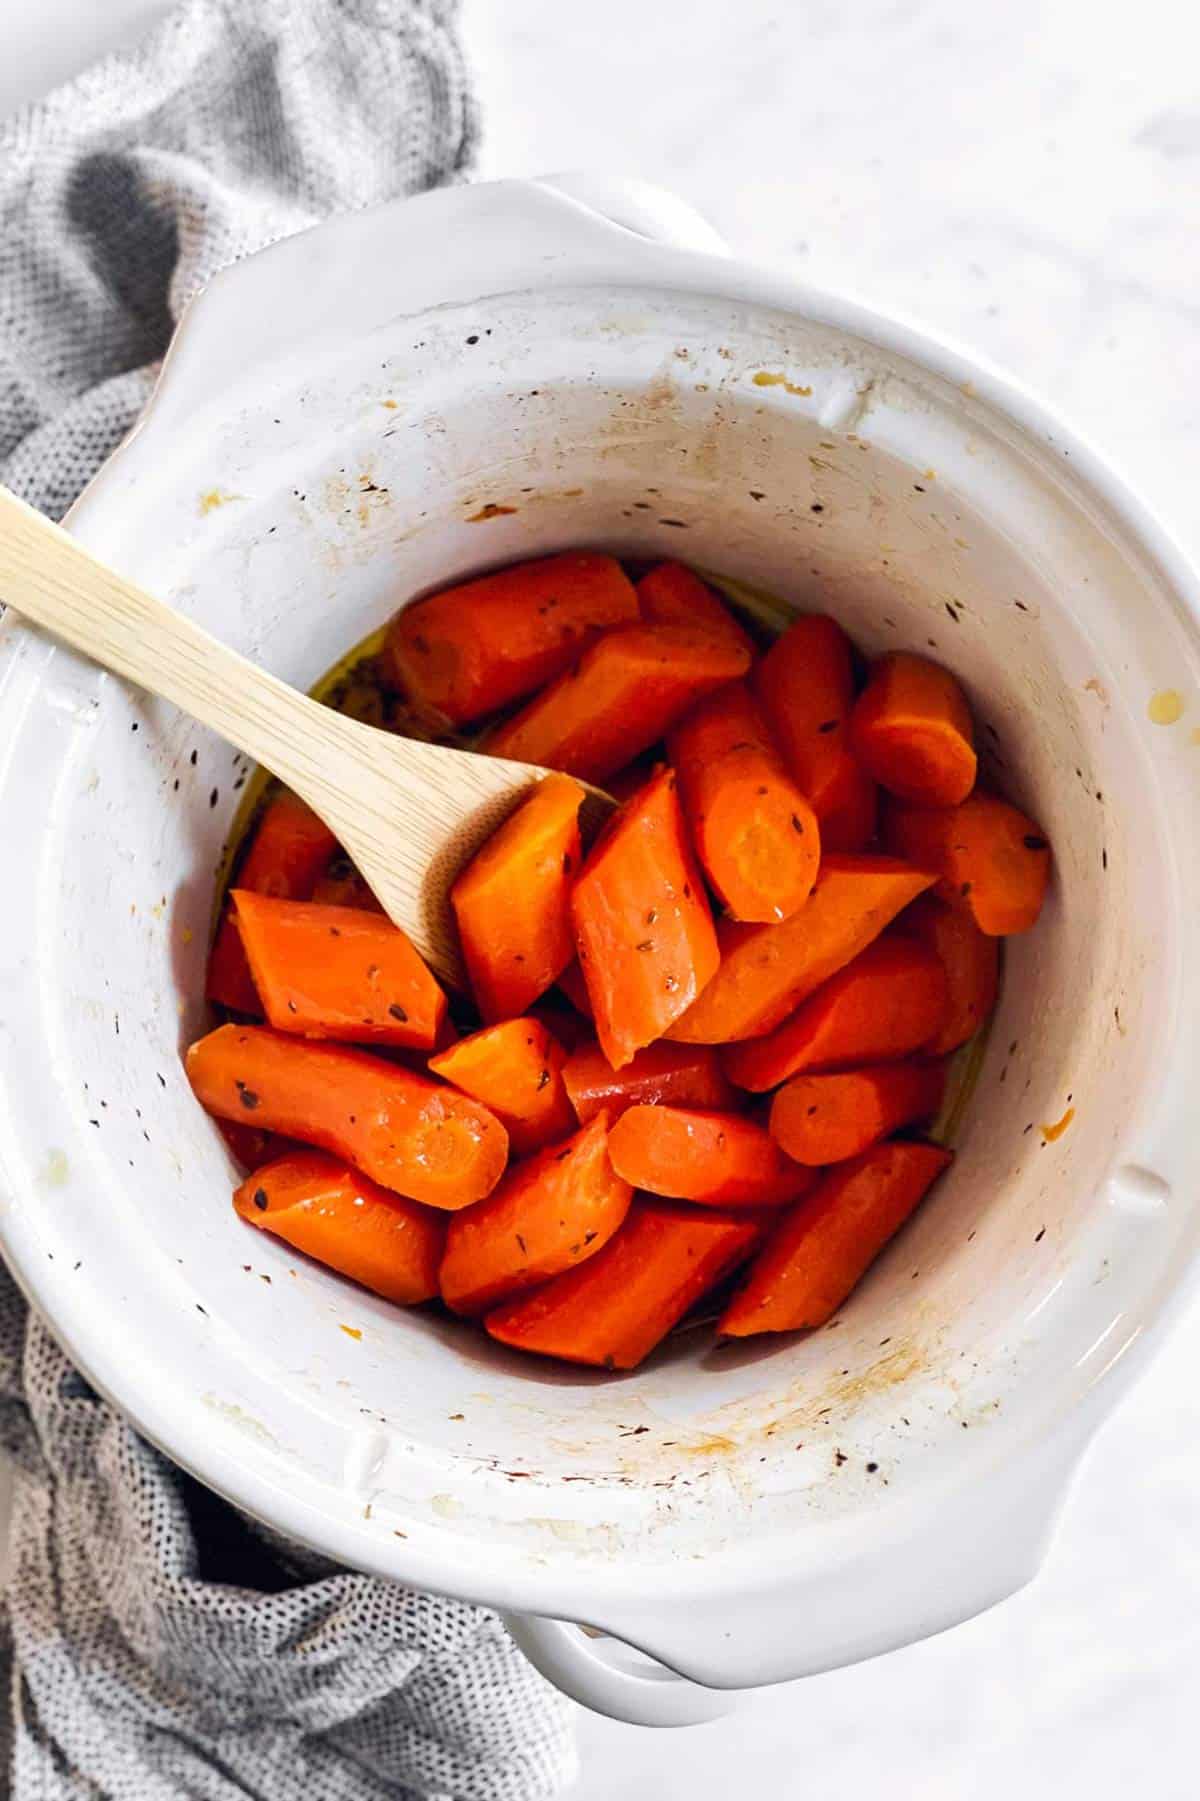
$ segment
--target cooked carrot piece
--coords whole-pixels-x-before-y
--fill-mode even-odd
[[[577,947],[600,1043],[614,1070],[625,1066],[639,1049],[655,1040],[690,1005],[717,969],[717,941],[703,884],[687,839],[674,773],[664,768],[613,817],[590,854],[571,894],[571,912]]]
[[[252,1171],[299,1147],[294,1141],[277,1134],[240,1121],[218,1119],[215,1123],[236,1161],[247,1171]]]
[[[384,1186],[432,1206],[452,1210],[472,1204],[492,1191],[507,1162],[508,1140],[504,1126],[481,1104],[427,1077],[359,1050],[298,1040],[266,1027],[228,1024],[212,1032],[189,1047],[185,1071],[200,1104],[217,1117],[244,1121],[250,1114],[257,1125],[319,1147],[345,1159]]]
[[[605,554],[569,552],[510,567],[439,592],[402,609],[389,628],[384,654],[385,666],[404,692],[457,724],[472,721],[526,696],[567,669],[597,629],[637,620],[640,614],[635,590],[617,560]]]
[[[931,1118],[941,1104],[945,1075],[943,1063],[902,1061],[846,1071],[798,1076],[779,1090],[772,1101],[769,1132],[789,1157],[806,1166],[822,1166],[847,1160],[911,1122]]]
[[[723,641],[752,655],[755,645],[737,620],[707,584],[683,564],[673,561],[657,564],[638,581],[636,588],[643,618],[650,623],[700,626]]]
[[[684,812],[698,856],[713,886],[733,918],[757,922],[780,921],[790,916],[809,896],[816,878],[820,855],[820,835],[814,812],[788,773],[744,682],[728,684],[688,713],[669,735],[668,754],[677,774]]]
[[[333,833],[306,804],[288,790],[282,790],[266,805],[237,873],[237,886],[252,892],[297,900],[310,899],[315,884],[338,848]],[[228,908],[221,919],[210,956],[206,984],[207,999],[240,1012],[258,1014],[262,1010],[236,926]]]
[[[754,668],[754,691],[788,768],[818,818],[825,850],[858,852],[870,838],[874,824],[873,785],[850,755],[849,722],[855,696],[850,643],[836,622],[824,615],[802,615],[775,641]]]
[[[786,1157],[765,1128],[739,1115],[671,1106],[638,1104],[626,1110],[615,1123],[609,1137],[609,1150],[615,1169],[635,1187],[658,1195],[719,1207],[758,1207],[779,1205],[795,1200],[812,1186],[812,1173]]]
[[[613,1123],[627,1108],[641,1104],[665,1103],[722,1111],[734,1111],[738,1101],[722,1070],[717,1052],[711,1047],[653,1043],[640,1050],[620,1071],[614,1071],[595,1041],[584,1043],[571,1054],[563,1069],[563,1081],[579,1121],[585,1123],[604,1109]]]
[[[977,791],[957,808],[918,808],[896,803],[885,809],[884,833],[888,847],[941,877],[937,892],[952,903],[966,908],[981,931],[990,936],[1005,936],[1030,930],[1040,914],[1050,873],[1050,846],[1040,827],[1014,806],[991,793]]]
[[[957,679],[941,665],[915,653],[894,652],[879,659],[853,709],[850,732],[851,747],[861,765],[875,781],[902,800],[925,806],[956,806],[966,799],[974,786],[976,771],[973,725],[967,700]]]
[[[235,919],[267,1020],[277,1030],[308,1038],[383,1044],[429,1050],[436,1044],[447,1013],[447,997],[407,936],[384,915],[363,910],[279,899],[238,889],[232,895]]]
[[[578,1014],[590,1021],[592,1017],[592,1007],[582,969],[577,959],[573,959],[558,979],[558,987]]]
[[[523,1156],[566,1137],[574,1128],[575,1116],[562,1079],[565,1053],[548,1028],[536,1018],[520,1017],[485,1028],[461,1039],[448,1050],[429,1059],[429,1070],[486,1105],[505,1125],[513,1154]]]
[[[865,850],[877,833],[878,788],[849,751],[843,751],[837,759],[825,788],[823,807],[818,819],[823,852],[857,853]]]
[[[723,922],[718,930],[721,965],[697,1002],[666,1033],[672,1040],[717,1044],[769,1033],[815,990],[871,943],[906,905],[933,882],[935,877],[894,858],[864,855],[826,854],[811,897],[797,913],[780,925],[752,925]]]
[[[379,913],[385,911],[362,876],[348,858],[334,858],[318,878],[307,898],[318,904],[348,907]]]
[[[384,1188],[341,1161],[320,1152],[300,1150],[260,1168],[234,1191],[234,1206],[242,1218],[394,1303],[413,1306],[438,1294],[438,1271],[446,1235],[446,1215]]]
[[[632,1188],[613,1168],[607,1149],[607,1119],[600,1114],[587,1126],[512,1168],[492,1196],[453,1217],[439,1277],[443,1298],[454,1311],[477,1316],[505,1298],[559,1275],[597,1254],[622,1224],[632,1199]]]
[[[831,1171],[800,1205],[784,1214],[753,1263],[745,1286],[732,1301],[718,1324],[719,1334],[734,1337],[820,1326],[832,1317],[882,1249],[952,1159],[951,1152],[935,1145],[894,1141],[876,1145]]]
[[[726,1074],[740,1086],[763,1093],[800,1072],[841,1068],[902,1057],[921,1047],[944,1023],[948,1012],[947,978],[936,952],[912,938],[888,936],[877,939],[811,994],[787,1020],[766,1036],[728,1046],[723,1059]]]
[[[487,1314],[485,1328],[496,1340],[523,1350],[608,1369],[633,1369],[709,1289],[739,1263],[763,1236],[761,1217],[696,1208],[661,1200],[635,1200],[622,1227],[599,1254],[534,1291]]]
[[[558,978],[575,954],[569,912],[569,888],[581,862],[578,812],[584,791],[574,780],[554,775],[544,778],[485,844],[453,885],[451,897],[470,980],[480,1012],[489,1023],[521,1014]]]
[[[561,677],[491,736],[486,747],[490,753],[551,767],[597,784],[657,741],[695,702],[725,682],[746,673],[750,654],[695,627],[641,625],[610,631],[585,652],[575,669]]]
[[[929,1055],[942,1056],[960,1047],[983,1026],[995,1006],[999,973],[999,941],[981,932],[968,911],[950,905],[934,894],[925,894],[900,916],[895,929],[932,947],[940,959],[947,977],[947,1013],[943,1025],[922,1047]]]

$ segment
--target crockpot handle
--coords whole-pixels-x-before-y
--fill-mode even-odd
[[[727,244],[711,224],[688,203],[669,191],[643,181],[573,170],[540,179],[539,185],[554,189],[616,225],[639,236],[675,247],[710,254],[729,255]]]
[[[554,1685],[587,1708],[624,1723],[652,1727],[676,1727],[698,1724],[726,1715],[738,1705],[738,1692],[715,1689],[693,1682],[614,1637],[590,1634],[585,1628],[567,1621],[510,1613],[504,1617],[509,1632],[529,1661]]]

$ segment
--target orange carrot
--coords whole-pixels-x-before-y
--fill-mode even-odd
[[[614,1070],[626,1065],[639,1049],[655,1040],[693,1002],[718,967],[716,937],[703,885],[686,836],[674,772],[664,769],[614,816],[590,854],[571,894],[571,912],[578,951],[601,1045]]]
[[[816,813],[825,850],[857,852],[869,841],[874,825],[873,785],[852,758],[849,743],[849,722],[855,696],[850,643],[836,622],[824,615],[801,615],[755,665],[754,690],[790,773]]]
[[[236,922],[267,1020],[277,1030],[308,1038],[432,1049],[437,1042],[447,1013],[447,997],[407,936],[384,915],[357,909],[278,899],[238,889],[232,893]]]
[[[614,1071],[595,1041],[581,1045],[566,1061],[562,1078],[578,1119],[584,1124],[604,1109],[612,1122],[633,1105],[661,1103],[724,1111],[734,1111],[738,1101],[722,1070],[717,1052],[710,1046],[689,1046],[660,1042],[643,1047],[621,1071]]]
[[[577,959],[573,959],[558,979],[558,987],[578,1014],[588,1021],[592,1019],[592,1007],[582,969]]]
[[[950,905],[933,894],[925,894],[900,916],[895,929],[931,947],[941,959],[947,978],[948,1004],[943,1025],[922,1048],[936,1057],[954,1050],[974,1035],[990,1016],[997,996],[999,952],[997,939],[981,932],[968,911]]]
[[[216,1120],[216,1125],[236,1161],[247,1171],[252,1171],[299,1147],[295,1142],[280,1135],[240,1121]]]
[[[867,686],[855,704],[850,727],[851,746],[859,762],[873,779],[902,800],[925,806],[956,806],[966,799],[974,785],[976,773],[973,726],[967,700],[957,679],[940,664],[912,653],[898,652],[884,656],[874,665]]]
[[[838,757],[825,788],[823,808],[818,817],[822,848],[826,852],[854,853],[863,851],[876,835],[879,789],[848,750]]]
[[[752,1250],[763,1232],[761,1219],[748,1214],[703,1210],[667,1201],[635,1200],[622,1227],[598,1255],[528,1295],[500,1307],[486,1316],[485,1328],[496,1340],[523,1350],[608,1369],[633,1369],[709,1289]]]
[[[683,564],[673,561],[657,564],[638,581],[636,588],[643,618],[650,623],[700,626],[723,641],[752,655],[756,647],[736,619],[708,585]]]
[[[318,904],[349,907],[380,913],[384,910],[364,879],[348,858],[335,858],[318,878],[307,898]]]
[[[486,747],[489,753],[552,767],[597,784],[656,742],[695,702],[725,682],[743,675],[749,665],[749,654],[694,627],[639,625],[609,632],[586,651],[576,667],[546,689],[491,736]]]
[[[570,884],[581,862],[578,810],[584,794],[579,784],[563,776],[547,776],[496,831],[453,884],[451,898],[473,991],[484,1020],[492,1022],[523,1013],[561,974],[574,955],[569,909]]]
[[[719,1334],[734,1337],[820,1326],[833,1316],[881,1250],[920,1201],[933,1181],[952,1160],[952,1153],[935,1145],[894,1141],[876,1145],[829,1173],[803,1202],[783,1216],[752,1265],[745,1286],[732,1301],[718,1324]]]
[[[566,1137],[573,1129],[575,1116],[563,1082],[564,1051],[544,1024],[535,1018],[521,1017],[485,1028],[459,1040],[453,1047],[429,1060],[429,1070],[487,1106],[506,1127],[512,1153],[523,1156]]]
[[[770,1113],[770,1133],[783,1150],[800,1165],[817,1166],[845,1161],[909,1123],[932,1117],[941,1103],[945,1077],[944,1066],[939,1062],[919,1063],[902,1061],[841,1072],[797,1076],[775,1094]]]
[[[618,562],[606,554],[570,552],[512,566],[434,594],[404,608],[391,623],[384,651],[384,666],[404,693],[461,725],[525,697],[569,667],[597,629],[638,619],[637,594]]]
[[[812,1187],[812,1173],[786,1157],[766,1129],[736,1114],[703,1111],[673,1106],[635,1105],[623,1113],[610,1132],[609,1149],[615,1169],[634,1186],[659,1195],[719,1207],[764,1207],[792,1202]]]
[[[429,1205],[454,1211],[486,1196],[499,1180],[507,1160],[508,1142],[504,1126],[480,1103],[412,1071],[359,1050],[298,1040],[264,1027],[227,1024],[190,1046],[185,1060],[188,1078],[200,1104],[217,1117],[244,1121],[251,1114],[255,1124],[314,1145],[346,1159],[382,1185]]]
[[[665,1034],[675,1041],[717,1043],[758,1036],[773,1029],[824,982],[864,949],[914,897],[933,884],[934,877],[896,859],[878,856],[826,854],[812,896],[791,919],[775,926],[722,923],[718,931],[721,966],[698,1000]]]
[[[302,1149],[260,1168],[234,1191],[234,1207],[244,1220],[284,1240],[296,1249],[399,1305],[415,1305],[438,1294],[438,1270],[446,1235],[446,1215],[384,1188],[342,1162],[319,1152]]]
[[[256,893],[299,900],[309,899],[316,883],[338,847],[333,833],[299,798],[286,789],[278,792],[265,808],[237,872],[237,886]],[[232,913],[224,911],[210,955],[206,987],[207,999],[240,1012],[254,1014],[262,1011]]]
[[[440,1271],[441,1293],[455,1312],[478,1316],[500,1300],[568,1271],[600,1251],[624,1221],[632,1196],[632,1187],[615,1172],[607,1151],[607,1119],[601,1114],[582,1130],[515,1166],[490,1197],[453,1218]]]
[[[802,1072],[842,1068],[901,1057],[919,1048],[943,1026],[948,1010],[947,983],[941,960],[931,948],[904,936],[885,936],[873,942],[809,996],[787,1020],[767,1036],[728,1046],[723,1060],[726,1073],[737,1085],[761,1093]]]
[[[668,737],[668,756],[677,773],[683,807],[696,851],[717,893],[733,918],[758,922],[789,918],[809,896],[816,878],[820,855],[820,834],[812,809],[788,774],[745,683],[731,683],[694,708]]]
[[[938,891],[945,899],[968,910],[980,930],[990,936],[1005,936],[1030,930],[1040,914],[1050,873],[1050,846],[1040,828],[1015,807],[993,794],[977,791],[958,808],[918,808],[895,803],[886,810],[884,829],[887,846],[940,876]]]

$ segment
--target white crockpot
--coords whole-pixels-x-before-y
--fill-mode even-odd
[[[851,303],[730,262],[686,209],[644,188],[573,182],[459,189],[342,220],[276,246],[219,278],[187,314],[146,419],[73,511],[72,529],[100,555],[302,688],[412,595],[473,570],[569,545],[678,557],[838,615],[864,650],[927,645],[968,684],[990,772],[1043,823],[1055,846],[1056,886],[1038,930],[1009,946],[1003,1000],[955,1167],[830,1328],[720,1349],[707,1333],[682,1335],[627,1379],[538,1364],[492,1345],[475,1329],[379,1302],[240,1223],[228,1203],[234,1167],[182,1078],[180,1048],[204,1030],[203,969],[215,871],[237,802],[241,767],[223,743],[8,619],[0,633],[0,823],[10,867],[0,948],[0,1238],[20,1281],[92,1381],[171,1456],[239,1505],[352,1566],[504,1608],[533,1659],[569,1691],[617,1716],[659,1722],[704,1717],[730,1692],[863,1659],[946,1627],[1007,1596],[1034,1573],[1082,1449],[1195,1273],[1198,1144],[1193,1090],[1200,1059],[1198,581],[1142,505],[1044,409],[956,352]]]

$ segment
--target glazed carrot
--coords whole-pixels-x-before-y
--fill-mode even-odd
[[[746,673],[750,653],[723,643],[697,627],[640,625],[609,632],[584,653],[577,666],[546,689],[488,739],[489,753],[551,767],[597,784],[657,741],[695,702],[725,682]]]
[[[187,1076],[201,1105],[218,1117],[243,1121],[251,1114],[255,1124],[321,1148],[344,1158],[382,1185],[429,1205],[454,1211],[485,1197],[499,1180],[507,1161],[508,1139],[502,1123],[477,1102],[422,1075],[359,1050],[298,1040],[264,1027],[227,1024],[190,1046],[186,1056]]]
[[[813,811],[787,772],[745,683],[731,683],[694,708],[668,736],[668,756],[676,771],[685,816],[698,855],[718,895],[734,919],[777,922],[791,916],[808,897],[815,881],[820,857],[820,834]]]
[[[717,1043],[753,1037],[770,1031],[831,976],[867,947],[906,905],[933,882],[933,876],[890,857],[834,854],[825,856],[811,897],[791,919],[775,926],[722,923],[718,931],[722,964],[698,1001],[666,1033],[673,1041]]]
[[[461,725],[528,695],[569,668],[595,630],[639,618],[637,595],[619,563],[607,554],[569,552],[535,561],[521,563],[442,591],[404,608],[391,623],[383,655],[385,668],[404,693]]]
[[[298,900],[309,899],[319,877],[338,847],[334,835],[309,807],[288,790],[280,790],[266,806],[237,872],[237,886],[253,892]],[[240,1012],[257,1014],[262,1011],[238,933],[229,909],[221,919],[210,956],[206,987],[207,999]]]
[[[729,1112],[737,1107],[736,1095],[723,1073],[717,1052],[711,1047],[654,1043],[643,1048],[619,1071],[614,1071],[595,1041],[584,1043],[570,1055],[562,1071],[565,1087],[580,1123],[585,1123],[602,1110],[607,1110],[611,1124],[628,1108],[640,1104],[664,1103]]]
[[[318,878],[307,898],[318,904],[349,907],[380,913],[384,910],[363,878],[348,858],[335,857]]]
[[[571,894],[571,913],[577,948],[601,1046],[614,1070],[625,1066],[639,1049],[655,1040],[693,1001],[717,969],[717,941],[704,888],[687,839],[674,773],[664,768],[612,818],[590,854]]]
[[[855,696],[850,644],[841,628],[826,615],[800,615],[759,661],[754,672],[754,691],[786,764],[819,819],[824,850],[857,852],[868,842],[874,827],[873,785],[849,753],[849,722]]]
[[[274,898],[238,889],[232,895],[235,919],[267,1020],[277,1030],[308,1038],[430,1049],[437,1043],[447,1012],[447,997],[406,935],[381,913]]]
[[[911,1122],[932,1117],[941,1103],[946,1071],[940,1062],[919,1063],[902,1061],[841,1072],[800,1075],[780,1089],[772,1101],[769,1132],[789,1157],[806,1166],[827,1165],[847,1160]]]
[[[448,1050],[429,1059],[429,1070],[487,1106],[506,1127],[512,1152],[521,1157],[568,1136],[575,1124],[575,1115],[562,1080],[565,1053],[546,1026],[535,1018],[519,1017],[465,1036]]]
[[[812,1173],[786,1157],[766,1129],[739,1115],[671,1106],[635,1105],[620,1115],[609,1136],[609,1152],[615,1168],[632,1186],[663,1196],[724,1208],[774,1206],[794,1201],[812,1186]]]
[[[486,1329],[497,1341],[531,1352],[610,1369],[633,1369],[709,1289],[741,1261],[762,1237],[762,1222],[751,1215],[700,1209],[664,1200],[635,1200],[622,1227],[598,1255],[526,1296],[497,1308],[485,1318]]]
[[[935,1145],[892,1141],[875,1146],[829,1173],[803,1202],[783,1216],[752,1265],[745,1286],[732,1301],[717,1326],[720,1335],[736,1337],[822,1325],[832,1317],[882,1249],[920,1201],[934,1180],[952,1160],[951,1152]]]
[[[615,1172],[607,1152],[607,1119],[601,1114],[582,1130],[515,1166],[489,1198],[453,1217],[440,1273],[441,1293],[455,1312],[478,1316],[500,1300],[568,1271],[600,1251],[624,1221],[632,1196],[632,1187]]]
[[[708,585],[683,564],[669,560],[655,566],[635,584],[643,618],[652,624],[676,624],[700,626],[724,642],[753,655],[755,645],[733,615]]]
[[[965,800],[974,786],[976,771],[973,725],[967,700],[957,679],[940,664],[912,653],[898,652],[884,656],[874,665],[867,686],[857,700],[851,717],[850,742],[858,762],[876,782],[901,799],[922,806],[956,806]]]
[[[1014,806],[991,793],[976,791],[958,808],[918,808],[895,803],[885,811],[884,833],[889,848],[939,875],[938,893],[952,903],[966,908],[981,931],[990,936],[1005,936],[1026,931],[1038,920],[1050,872],[1050,846],[1040,828]]]
[[[300,1149],[259,1169],[234,1191],[234,1207],[244,1220],[284,1240],[290,1245],[393,1302],[409,1306],[429,1299],[438,1293],[438,1270],[446,1235],[446,1215],[384,1188],[339,1160],[318,1152]]]
[[[575,954],[569,912],[569,887],[581,861],[578,810],[584,794],[579,784],[561,775],[545,777],[492,836],[454,883],[451,897],[470,980],[481,1014],[490,1022],[520,1014],[557,979]]]
[[[874,941],[810,995],[790,1017],[768,1035],[727,1047],[723,1060],[726,1074],[740,1086],[761,1093],[804,1071],[837,1069],[903,1057],[921,1046],[943,1027],[948,1011],[947,980],[937,952],[911,938],[888,935]]]
[[[954,1050],[974,1035],[990,1016],[997,996],[999,952],[997,939],[982,933],[967,910],[949,905],[934,894],[925,894],[901,915],[895,929],[924,943],[937,952],[946,974],[948,996],[947,1013],[943,1025],[922,1048],[936,1057]]]
[[[576,1012],[589,1021],[592,1017],[592,1007],[582,969],[577,959],[573,959],[558,979],[558,986]]]

